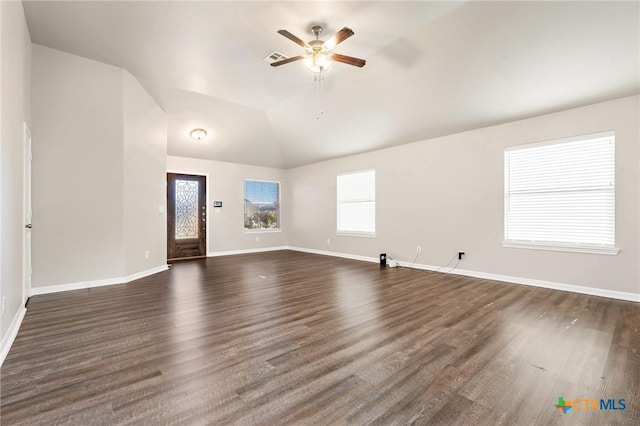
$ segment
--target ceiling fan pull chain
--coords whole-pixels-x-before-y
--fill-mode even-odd
[[[314,78],[316,85],[316,98],[319,111],[316,117],[317,121],[323,116],[324,112],[322,106],[322,101],[323,81],[324,79],[323,74],[324,73],[314,74]]]
[[[319,104],[320,112],[320,116],[323,116],[324,114],[323,103],[323,95],[324,85],[323,80],[324,82],[324,76],[322,72],[320,75],[320,97]]]

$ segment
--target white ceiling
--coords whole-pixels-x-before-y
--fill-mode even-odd
[[[23,1],[31,38],[35,43],[125,68],[143,84],[168,115],[168,154],[287,168],[547,113],[573,107],[640,93],[640,2],[506,2],[418,2],[315,2],[227,1],[221,2]],[[320,99],[311,73],[298,62],[274,68],[262,59],[274,49],[288,56],[299,55],[302,48],[276,33],[283,28],[305,40],[313,39],[308,29],[315,23],[324,24],[326,38],[346,25],[356,32],[334,51],[368,60],[363,69],[337,63],[326,73]],[[187,136],[194,126],[206,128],[210,137],[198,143]]]

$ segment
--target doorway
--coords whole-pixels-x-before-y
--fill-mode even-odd
[[[175,173],[167,173],[167,260],[207,256],[207,178],[204,176]]]
[[[206,205],[206,176],[171,173],[167,173],[167,259],[171,260],[206,256],[206,220],[207,216]]]
[[[30,295],[31,290],[32,264],[31,236],[32,232],[32,143],[31,134],[26,122],[23,122],[23,159],[24,163],[23,174],[23,206],[24,224],[25,224],[23,236],[23,278],[22,301],[23,306],[25,306]]]

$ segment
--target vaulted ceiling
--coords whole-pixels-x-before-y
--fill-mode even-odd
[[[236,1],[210,2],[23,1],[32,42],[124,68],[134,75],[168,114],[168,154],[174,155],[286,168],[463,131],[634,94],[640,93],[640,2],[520,2],[514,1],[306,2]],[[273,68],[263,58],[275,50],[291,57],[300,54],[302,48],[276,33],[283,28],[307,41],[313,38],[308,29],[314,24],[323,24],[327,38],[344,26],[352,28],[356,34],[337,47],[337,52],[367,59],[364,69],[336,63],[327,71],[320,92],[312,74],[299,62]],[[197,143],[187,135],[195,127],[205,128],[210,136]]]

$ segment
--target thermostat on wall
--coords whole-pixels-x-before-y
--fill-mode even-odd
[[[215,208],[223,207],[222,206],[222,201],[214,201],[213,206]]]

